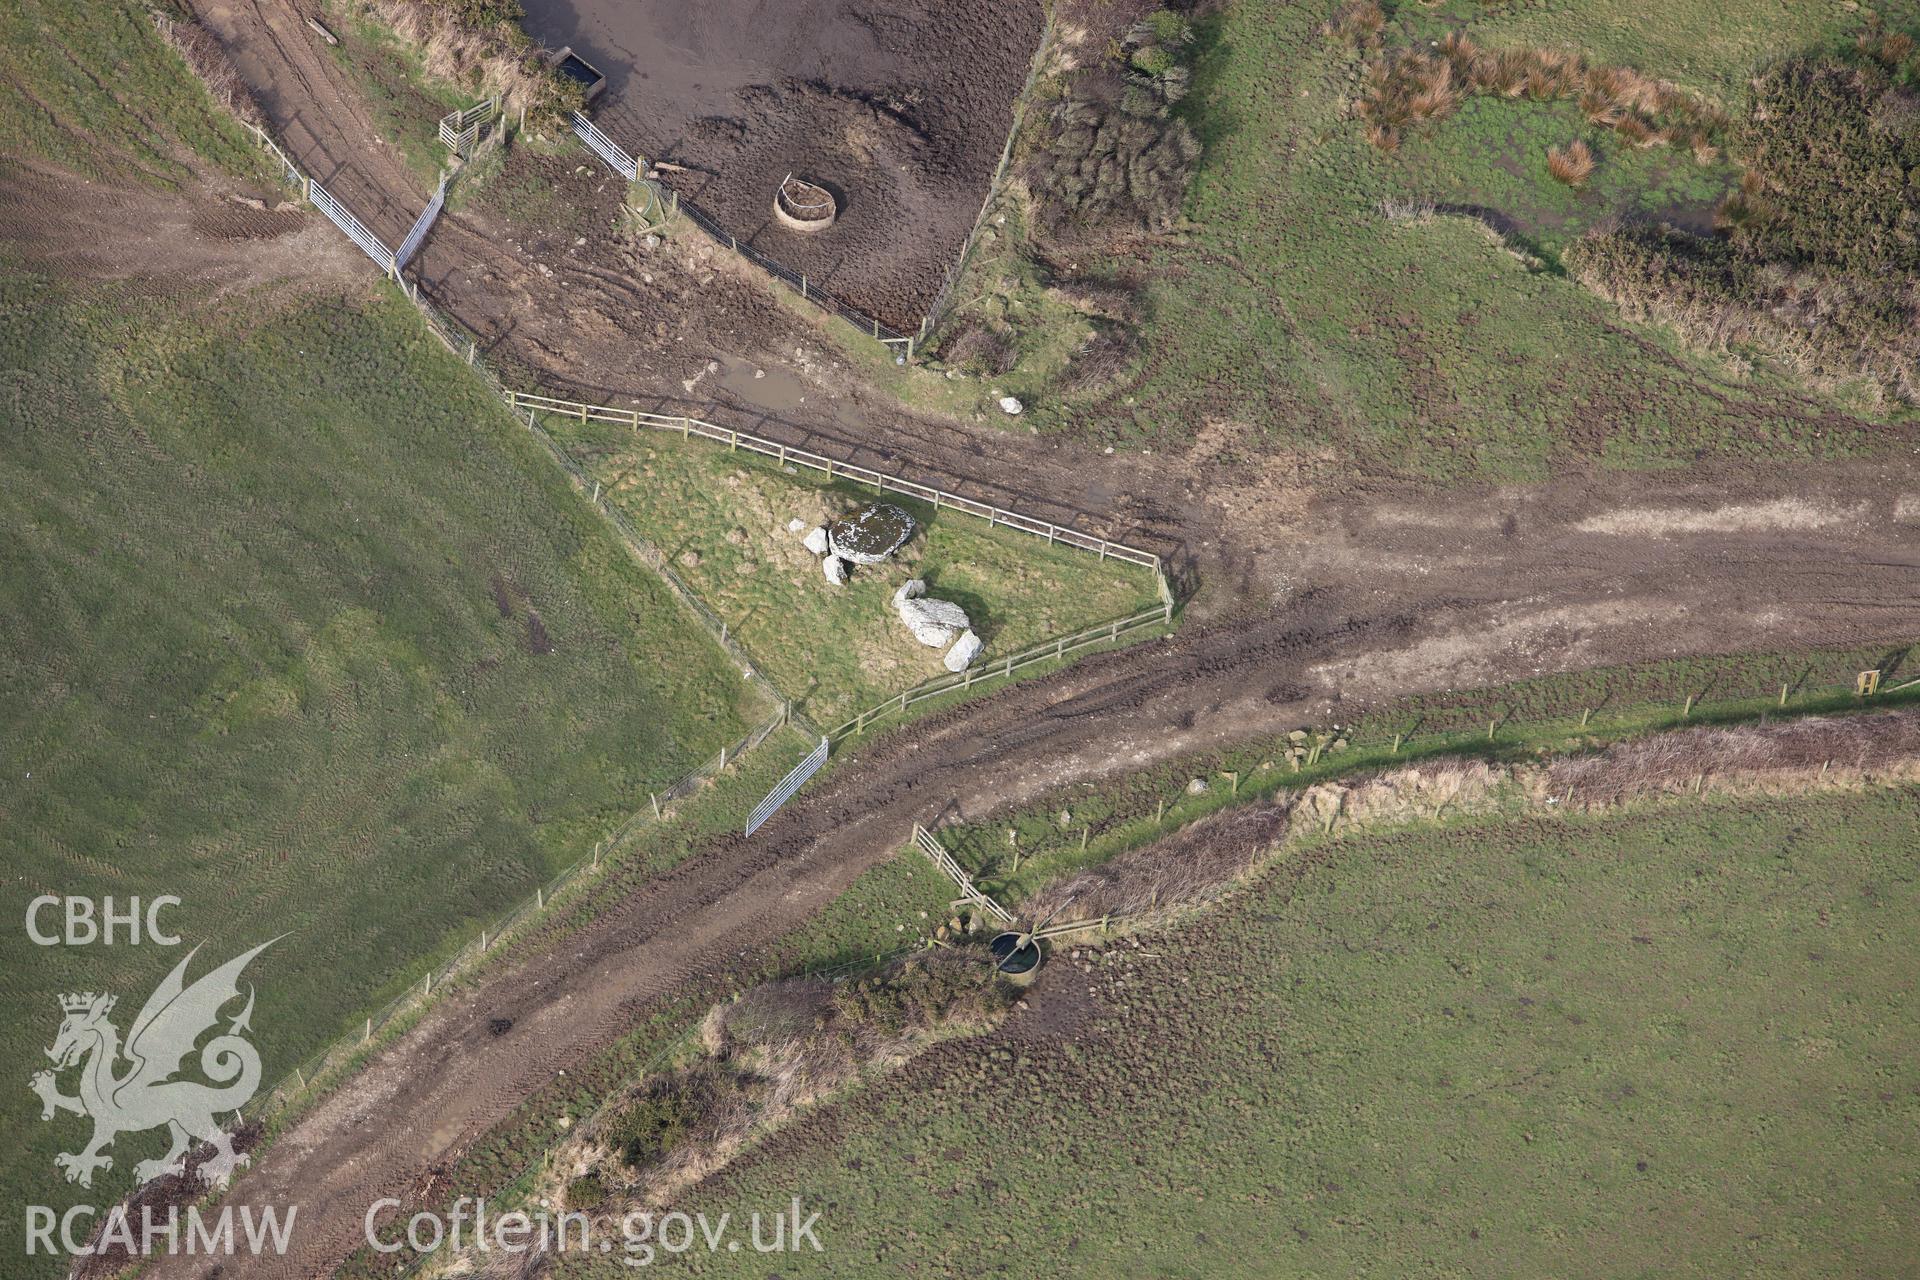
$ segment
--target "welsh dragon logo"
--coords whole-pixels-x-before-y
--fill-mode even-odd
[[[109,1017],[117,997],[89,992],[61,996],[64,1019],[48,1055],[55,1069],[36,1072],[29,1084],[42,1100],[44,1121],[65,1110],[94,1120],[91,1141],[79,1152],[58,1154],[54,1160],[68,1181],[91,1187],[95,1170],[112,1168],[112,1158],[101,1153],[121,1134],[166,1127],[172,1144],[164,1157],[136,1164],[135,1173],[141,1184],[164,1174],[184,1172],[187,1152],[200,1140],[213,1144],[214,1154],[198,1168],[206,1184],[223,1183],[249,1159],[233,1151],[231,1138],[215,1120],[216,1115],[234,1112],[251,1099],[260,1084],[261,1064],[257,1050],[243,1035],[249,1028],[255,997],[249,985],[245,1007],[199,1051],[199,1071],[214,1083],[174,1079],[204,1033],[218,1026],[221,1008],[240,996],[239,975],[271,940],[186,985],[184,975],[198,947],[188,953],[150,995],[123,1040]],[[77,1097],[60,1094],[56,1074],[76,1065],[81,1066]]]

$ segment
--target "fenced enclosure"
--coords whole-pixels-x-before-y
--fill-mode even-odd
[[[981,681],[1011,677],[1022,670],[1171,623],[1175,600],[1160,557],[1148,551],[912,481],[692,418],[586,404],[538,394],[507,391],[508,403],[527,415],[527,422],[585,492],[593,483],[535,421],[535,414],[546,413],[584,422],[604,422],[710,440],[777,460],[782,466],[803,465],[831,479],[847,479],[928,502],[937,510],[954,510],[986,520],[990,527],[1008,528],[1092,554],[1099,559],[1116,559],[1152,570],[1160,606],[1050,639],[961,672],[941,674],[886,698],[824,732],[828,742],[838,742],[925,701],[972,688]],[[646,562],[660,572],[727,643],[726,629],[678,578],[667,561],[619,512],[601,507],[634,546],[647,548]]]
[[[930,503],[936,510],[949,509],[987,520],[990,526],[1010,528],[1097,555],[1101,559],[1115,558],[1153,570],[1162,600],[1170,610],[1172,599],[1160,557],[1152,552],[913,481],[686,416],[666,415],[581,403],[538,394],[509,391],[509,401],[516,409],[554,414],[584,422],[595,421],[696,436],[777,459],[781,465],[800,465],[824,474],[827,479],[847,479]]]
[[[744,834],[750,837],[807,781],[822,767],[827,759],[830,743],[824,735],[812,752],[780,781],[767,796],[760,801],[751,812],[746,824]]]
[[[494,123],[500,111],[499,98],[491,97],[473,106],[447,114],[440,119],[438,126],[439,141],[453,154],[464,159],[470,158],[483,133]]]

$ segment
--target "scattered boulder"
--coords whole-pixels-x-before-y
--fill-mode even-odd
[[[807,527],[804,521],[796,517],[789,520],[786,527],[789,533],[798,535],[802,533]]]
[[[902,621],[921,644],[931,648],[945,648],[970,627],[964,609],[953,602],[925,597],[926,585],[921,579],[911,579],[895,592],[893,604]]]
[[[829,583],[836,586],[845,586],[850,566],[847,561],[837,555],[828,555],[822,560],[823,574]]]
[[[912,537],[916,527],[913,518],[901,508],[885,503],[871,503],[852,514],[832,522],[827,529],[830,550],[835,554],[855,564],[878,564],[891,557]]]
[[[1206,793],[1210,788],[1208,782],[1204,779],[1196,777],[1190,780],[1186,787],[1187,795],[1198,795]]]
[[[1023,403],[1016,397],[1009,395],[1000,397],[998,403],[1000,408],[1010,416],[1018,416],[1023,410]]]
[[[808,551],[817,556],[826,554],[829,548],[828,531],[823,527],[815,527],[803,537],[803,544]]]
[[[970,667],[984,647],[982,641],[970,628],[963,631],[959,638],[949,650],[943,659],[943,665],[948,671],[957,673]]]

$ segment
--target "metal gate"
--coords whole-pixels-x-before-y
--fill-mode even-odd
[[[604,159],[613,169],[630,182],[635,181],[638,175],[637,161],[582,114],[575,112],[572,117],[572,127],[577,136]]]
[[[798,765],[751,811],[744,833],[749,837],[762,825],[807,781],[821,768],[828,756],[829,742],[824,736],[811,753]]]

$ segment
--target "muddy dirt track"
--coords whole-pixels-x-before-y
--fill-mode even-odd
[[[662,0],[531,0],[526,27],[548,47],[572,46],[608,76],[608,88],[592,109],[597,123],[631,152],[686,166],[691,172],[665,172],[665,180],[741,241],[886,324],[906,332],[916,328],[976,217],[1011,123],[1011,110],[1039,41],[1042,17],[1036,0],[885,0],[720,0],[692,5]],[[801,234],[782,227],[770,212],[774,188],[788,171],[822,184],[837,196],[838,221],[824,232]]]
[[[359,1244],[364,1208],[383,1195],[406,1196],[429,1171],[508,1116],[520,1100],[613,1042],[674,987],[742,966],[900,846],[912,823],[980,815],[1064,784],[1140,767],[1184,752],[1351,712],[1398,694],[1683,653],[1894,639],[1920,633],[1920,526],[1896,524],[1886,500],[1860,501],[1848,476],[1830,488],[1701,508],[1693,494],[1647,487],[1627,510],[1575,493],[1542,491],[1520,505],[1522,538],[1499,517],[1443,501],[1393,514],[1350,512],[1333,549],[1301,560],[1302,574],[1326,567],[1363,581],[1367,563],[1380,575],[1365,588],[1318,585],[1255,617],[1200,626],[1171,640],[1092,659],[1058,675],[914,726],[865,749],[791,804],[751,841],[730,837],[707,848],[671,876],[649,884],[559,946],[445,1005],[289,1133],[231,1192],[235,1203],[301,1205],[295,1252],[224,1273],[286,1277],[320,1275]],[[150,1272],[162,1276],[201,1274],[180,1259]],[[513,1019],[507,1035],[489,1034],[489,1019]]]
[[[283,1259],[223,1260],[222,1276],[321,1276],[359,1244],[365,1208],[381,1195],[407,1196],[427,1172],[508,1116],[518,1102],[615,1040],[676,986],[733,970],[899,847],[912,822],[971,815],[1224,742],[1325,720],[1397,695],[1681,654],[1904,640],[1920,634],[1920,473],[1897,464],[1740,470],[1705,480],[1633,477],[1629,501],[1618,477],[1574,477],[1542,488],[1451,494],[1317,497],[1283,468],[1217,468],[1218,439],[1178,458],[1089,456],[1083,449],[959,424],[918,422],[864,403],[796,322],[726,257],[696,243],[649,256],[596,241],[595,222],[614,199],[597,176],[579,178],[580,226],[520,232],[484,208],[448,216],[422,255],[430,298],[484,335],[501,365],[616,403],[674,403],[787,440],[1156,546],[1207,585],[1204,606],[1181,636],[1105,656],[922,723],[863,749],[749,840],[719,840],[555,949],[441,1007],[349,1085],[292,1128],[230,1193],[234,1203],[300,1203],[293,1251]],[[337,69],[299,36],[301,16],[276,0],[205,0],[201,7],[304,165],[377,188],[358,209],[414,209],[423,194],[344,103],[334,116]],[[792,390],[780,404],[750,403],[740,371],[761,360]],[[151,1269],[157,1277],[209,1274],[182,1257]],[[510,1033],[490,1035],[493,1018],[513,1019]]]

